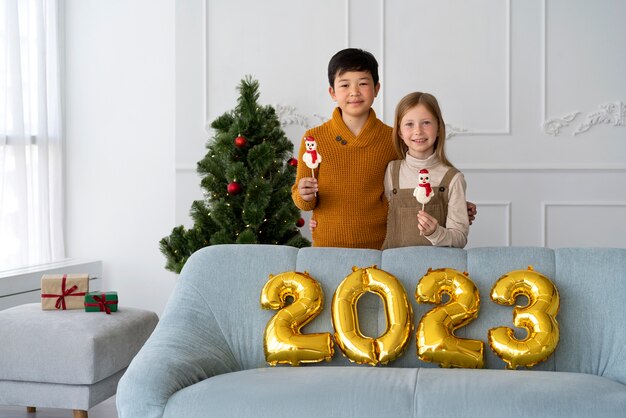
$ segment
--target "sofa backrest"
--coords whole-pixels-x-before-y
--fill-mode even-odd
[[[213,339],[236,370],[267,367],[264,355],[263,342],[265,325],[277,313],[260,307],[260,293],[269,276],[291,271],[307,272],[320,283],[324,293],[324,310],[302,329],[303,333],[325,332],[334,333],[331,317],[331,301],[336,288],[352,271],[352,267],[377,267],[393,275],[401,281],[412,304],[414,327],[406,353],[385,367],[438,367],[437,364],[420,361],[417,356],[415,330],[419,321],[434,305],[417,303],[414,296],[418,281],[431,268],[452,268],[467,273],[480,292],[480,310],[476,320],[456,331],[458,337],[482,340],[485,344],[485,368],[504,369],[506,365],[488,346],[488,329],[503,326],[515,329],[512,320],[514,307],[498,305],[490,300],[490,292],[494,283],[504,274],[530,266],[553,281],[560,294],[560,310],[557,317],[560,327],[560,343],[548,360],[532,367],[536,370],[581,372],[608,377],[626,383],[626,249],[577,248],[563,249],[512,247],[461,249],[422,247],[409,247],[381,251],[357,249],[323,248],[298,249],[284,246],[256,245],[222,245],[206,247],[193,255],[183,269],[177,289],[164,314],[164,318],[182,305],[195,311],[200,321],[205,321]],[[359,325],[364,335],[375,337],[385,333],[386,322],[381,297],[367,293],[358,302]],[[335,355],[331,361],[315,364],[326,366],[352,365],[335,344]],[[525,332],[516,329],[516,336],[523,339]]]

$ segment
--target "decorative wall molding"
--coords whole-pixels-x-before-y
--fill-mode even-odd
[[[553,118],[548,120],[543,123],[543,129],[544,133],[554,136],[557,136],[560,132],[561,128],[568,127],[573,121],[581,112],[577,111],[559,118]]]
[[[548,119],[547,112],[547,61],[548,57],[547,52],[548,48],[547,43],[547,0],[542,0],[542,32],[541,36],[542,40],[542,78],[541,82],[542,100],[542,116],[544,121],[542,125],[544,134],[555,136],[559,135],[562,128],[569,127],[581,112],[576,111],[561,117]],[[597,110],[586,115],[584,121],[578,125],[572,135],[574,136],[589,131],[593,126],[601,124],[611,124],[614,126],[626,126],[626,104],[620,100],[599,105]]]
[[[604,165],[601,167],[597,165],[591,165],[587,166],[578,164],[574,165],[556,164],[552,163],[538,164],[530,164],[529,163],[516,165],[508,164],[499,165],[491,164],[489,166],[477,164],[472,164],[456,165],[457,168],[466,174],[470,173],[481,174],[516,173],[521,174],[530,173],[539,173],[547,175],[564,175],[572,173],[579,173],[583,171],[592,175],[607,173],[626,173],[626,165]]]
[[[496,208],[503,212],[504,223],[501,228],[498,228],[498,230],[504,232],[504,241],[506,246],[512,246],[512,201],[481,201],[477,200],[472,202],[477,205],[479,212],[481,208],[489,207]],[[488,222],[489,220],[479,216],[477,219],[481,222]],[[470,233],[468,244],[471,244],[472,237]]]
[[[207,133],[211,133],[210,122],[209,96],[208,91],[210,75],[208,70],[209,68],[208,60],[210,55],[208,38],[209,34],[208,22],[209,20],[209,0],[205,0],[203,3],[203,49],[202,47],[203,55],[203,84],[202,89],[203,87],[204,101],[203,99],[204,110],[205,130]]]
[[[622,201],[605,202],[599,201],[594,202],[578,201],[561,201],[559,202],[542,202],[541,205],[542,209],[541,210],[542,241],[542,246],[547,247],[548,245],[548,229],[549,219],[548,212],[550,208],[563,207],[583,207],[587,208],[614,207],[623,207],[626,211],[626,202]]]
[[[210,54],[208,41],[209,33],[209,29],[207,23],[209,20],[209,6],[210,0],[204,0],[203,5],[203,49],[203,83],[204,101],[203,99],[205,122],[205,131],[210,134],[212,133],[211,128],[208,87],[210,82],[209,67],[208,62]],[[274,107],[278,116],[282,126],[296,125],[301,126],[306,129],[310,129],[311,126],[307,117],[297,112],[295,106],[275,104]],[[350,0],[344,0],[345,23],[344,40],[345,44],[344,48],[350,47]],[[317,121],[313,126],[320,124],[328,120],[328,118],[314,113],[313,116]],[[178,171],[187,171],[191,170],[188,166],[186,168],[176,169]],[[384,32],[381,26],[381,39]],[[381,8],[385,1],[381,0]]]
[[[619,126],[626,126],[626,106],[623,102],[619,101],[617,102],[613,102],[600,105],[599,109],[587,115],[584,120],[577,128],[572,135],[577,135],[586,132],[596,125],[603,124],[611,124],[616,127]]]
[[[385,78],[386,72],[385,68],[386,64],[385,35],[385,23],[386,13],[385,0],[380,0],[379,8],[380,24],[380,42],[379,49],[380,47],[379,66],[379,80],[382,85],[386,87],[386,82]],[[379,90],[378,99],[380,112],[379,120],[385,120],[385,96],[386,88]]]
[[[285,105],[277,104],[272,107],[274,107],[282,127],[293,125],[301,126],[305,129],[310,129],[312,126],[309,122],[309,118],[308,117],[297,112],[296,106],[290,105]],[[316,113],[311,116],[316,120],[313,125],[313,126],[317,126],[327,121],[328,118]]]
[[[512,51],[512,30],[511,19],[512,15],[511,0],[506,0],[505,13],[506,24],[504,36],[506,37],[505,66],[505,74],[506,96],[504,102],[506,108],[505,115],[504,129],[487,129],[477,130],[462,128],[455,130],[452,135],[446,135],[446,139],[459,134],[468,136],[472,135],[511,135],[512,105],[511,61]],[[380,74],[380,81],[383,86],[387,85],[384,78],[386,73],[385,68],[386,64],[385,47],[385,26],[386,14],[385,0],[380,0],[380,6],[381,32],[380,37],[381,47],[381,52],[379,60]],[[380,119],[385,120],[385,108],[384,93],[387,88],[382,88],[378,96],[381,104]]]
[[[501,166],[467,165],[457,166],[457,168],[466,174],[472,173],[477,174],[525,173],[530,172],[537,173],[539,172],[548,175],[561,175],[569,173],[577,173],[584,171],[591,174],[614,173],[626,173],[626,166],[606,166],[602,167],[592,166],[587,167],[578,165],[576,166],[564,166],[558,167],[553,164],[537,165],[521,165],[517,167],[508,164]],[[175,170],[178,174],[187,172],[197,174],[196,169],[198,165],[194,162],[190,162],[175,165]]]
[[[307,130],[312,127],[307,116],[298,113],[296,107],[292,105],[286,105],[276,104],[274,107],[282,127],[293,125],[300,126]],[[450,139],[460,133],[464,133],[468,132],[468,129],[454,126],[450,124],[446,124],[446,139]],[[316,126],[325,122],[329,119],[319,114],[313,114],[313,118],[317,119],[315,126]]]
[[[588,131],[596,125],[605,124],[610,124],[615,127],[622,126],[626,126],[626,104],[620,101],[602,104],[598,106],[599,110],[593,111],[585,116],[583,122],[578,125],[576,129],[572,134],[574,136]],[[544,122],[543,127],[544,133],[554,136],[557,136],[562,128],[568,127],[582,112],[577,111],[559,118],[553,118]]]
[[[290,125],[296,125],[301,126],[306,129],[310,129],[310,125],[307,117],[297,112],[295,106],[287,105],[282,105],[278,104],[274,106],[275,110],[280,122],[283,127]]]
[[[457,127],[450,124],[445,124],[446,126],[446,139],[449,139],[461,133],[467,133],[468,129],[460,127]]]

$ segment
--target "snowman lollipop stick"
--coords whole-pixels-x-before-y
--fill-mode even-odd
[[[413,194],[417,201],[422,204],[422,211],[424,211],[425,205],[427,203],[431,200],[434,195],[434,191],[433,191],[429,182],[430,178],[428,170],[422,169],[419,173],[418,182],[418,186],[414,190]],[[423,235],[423,231],[420,230],[420,235]]]
[[[321,156],[317,150],[317,144],[315,140],[312,136],[308,136],[304,138],[305,144],[305,152],[302,157],[306,165],[311,169],[312,173],[312,177],[315,178],[315,172],[314,170],[318,167],[322,160]],[[315,192],[315,196],[317,195]]]

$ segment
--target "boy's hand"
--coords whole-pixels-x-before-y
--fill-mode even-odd
[[[428,236],[435,232],[438,224],[437,220],[426,212],[420,210],[417,215],[418,223],[418,227],[421,232],[424,236]]]
[[[467,207],[469,222],[470,225],[472,225],[473,221],[474,221],[477,214],[477,206],[473,203],[468,201],[467,203]]]
[[[309,229],[312,234],[317,225],[317,221],[314,219],[310,219],[309,224]]]
[[[308,202],[313,200],[318,189],[317,179],[310,177],[304,177],[299,180],[298,185],[298,192],[300,196],[303,200]]]

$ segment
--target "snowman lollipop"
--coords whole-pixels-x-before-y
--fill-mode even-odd
[[[304,138],[305,142],[305,146],[306,150],[302,158],[305,163],[312,171],[312,177],[315,178],[315,174],[314,170],[318,167],[322,160],[321,155],[317,151],[317,145],[314,137],[308,136]]]
[[[419,172],[419,177],[418,186],[414,190],[413,194],[417,201],[422,204],[422,212],[424,209],[424,205],[430,201],[434,195],[434,191],[432,189],[429,181],[430,177],[428,170],[422,168]]]
[[[419,170],[418,185],[414,190],[413,194],[417,201],[422,204],[422,212],[424,209],[425,204],[429,202],[432,198],[434,196],[434,192],[431,187],[429,180],[430,180],[429,172],[425,169]],[[420,231],[420,236],[424,233]]]

